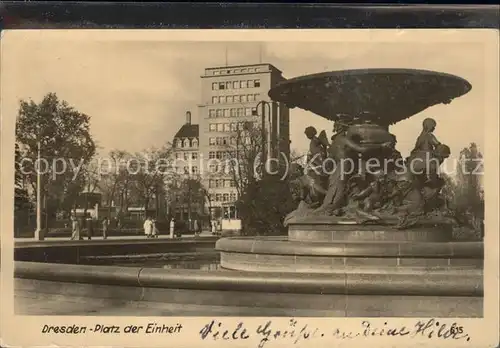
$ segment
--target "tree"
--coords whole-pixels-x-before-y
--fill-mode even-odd
[[[156,199],[157,207],[158,207],[159,198],[164,191],[165,187],[165,183],[173,173],[170,161],[173,149],[171,144],[167,144],[160,148],[153,148],[136,154],[131,164],[127,169],[132,176],[133,180],[132,182],[134,191],[138,200],[147,213],[152,199]]]
[[[21,164],[22,157],[21,152],[19,148],[19,145],[16,141],[15,148],[15,181],[14,185],[15,193],[14,197],[15,207],[15,212],[22,211],[29,211],[32,207],[27,190],[25,188],[25,180],[24,175],[22,171]]]
[[[458,215],[461,215],[465,221],[477,231],[482,231],[484,218],[484,194],[481,182],[484,169],[483,156],[479,151],[475,143],[471,143],[469,147],[465,148],[461,151],[459,161],[457,167],[457,184],[454,202],[454,208]]]
[[[193,210],[195,211],[203,213],[204,202],[208,199],[208,191],[205,189],[199,176],[190,176],[188,177],[177,177],[169,186],[170,195],[176,203],[188,209],[188,219],[192,219]],[[208,201],[209,205],[210,207],[210,201]]]
[[[70,210],[75,202],[67,198],[68,192],[74,192],[82,189],[81,170],[77,170],[90,163],[95,153],[96,146],[90,133],[90,116],[76,110],[65,101],[61,101],[55,93],[48,93],[38,105],[32,100],[26,101],[21,99],[16,128],[16,139],[20,146],[22,156],[30,161],[23,164],[25,172],[30,172],[24,176],[26,181],[32,188],[33,192],[36,192],[36,174],[35,165],[40,144],[41,157],[49,164],[46,168],[40,168],[43,173],[41,177],[43,198],[45,202],[46,216],[56,213],[56,210]],[[70,195],[75,199],[74,195]]]
[[[242,226],[245,234],[281,234],[286,232],[283,226],[283,218],[294,208],[287,173],[285,172],[290,164],[288,157],[278,156],[278,168],[269,168],[277,171],[277,175],[266,175],[267,170],[263,161],[267,147],[265,141],[268,135],[261,127],[252,122],[240,123],[233,135],[232,142],[227,146],[226,157],[229,166],[228,171],[232,176],[238,195],[237,208],[242,221]],[[279,144],[281,140],[277,139],[275,143]]]

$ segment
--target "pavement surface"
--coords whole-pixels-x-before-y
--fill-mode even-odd
[[[136,235],[134,236],[109,236],[105,240],[102,236],[98,236],[92,237],[91,241],[104,241],[102,240],[110,241],[108,240],[116,241],[139,240],[168,240],[173,239],[168,235],[158,235],[158,237],[154,239],[149,239],[144,235]],[[47,237],[43,240],[39,240],[34,238],[14,238],[15,243],[20,243],[27,242],[31,243],[36,241],[41,243],[45,242],[62,241],[70,241],[75,242],[78,240],[73,240],[69,237]],[[174,240],[189,240],[197,238],[201,238],[214,237],[212,233],[207,231],[202,233],[196,237],[193,235],[185,235],[179,238],[174,238]],[[83,236],[83,241],[89,242],[86,236]]]

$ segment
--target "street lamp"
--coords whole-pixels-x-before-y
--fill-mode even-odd
[[[266,112],[266,105],[268,110],[268,122],[271,128],[272,122],[271,118],[272,114],[271,103],[263,100],[256,105],[256,109],[257,113],[260,105],[261,109],[261,120],[262,148],[261,161],[263,166],[267,166],[267,161],[271,156],[271,130],[270,128],[268,132],[267,137],[267,141],[268,145],[266,150],[266,132],[265,134],[266,126],[266,120],[265,116]],[[267,156],[265,155],[267,150]],[[270,168],[265,168],[268,169]]]
[[[37,226],[34,235],[35,239],[40,240],[44,240],[44,236],[42,228],[41,207],[41,169],[40,171],[41,165],[41,142],[39,139],[37,142],[37,166],[36,170],[37,174],[37,191],[36,196],[37,194],[36,201],[37,199],[36,206],[36,222]]]

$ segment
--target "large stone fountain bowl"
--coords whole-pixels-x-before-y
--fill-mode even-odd
[[[468,93],[472,87],[470,83],[463,78],[449,74],[425,70],[403,69],[359,69],[327,72],[303,76],[290,79],[279,84],[270,90],[268,94],[272,100],[283,103],[291,108],[298,107],[314,113],[333,121],[338,120],[340,116],[368,118],[375,123],[382,125],[390,125],[410,117],[432,106],[443,103],[448,104],[454,99]]]

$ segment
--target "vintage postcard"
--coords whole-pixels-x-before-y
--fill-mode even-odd
[[[498,345],[499,183],[499,32],[488,30],[19,30],[2,32],[1,42],[1,346],[248,347],[440,347],[493,347]]]

